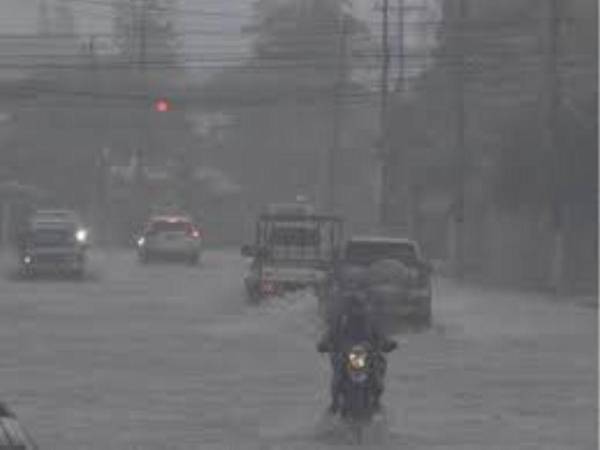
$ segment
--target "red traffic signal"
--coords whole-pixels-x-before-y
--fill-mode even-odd
[[[154,106],[156,111],[159,112],[169,112],[171,107],[170,104],[167,100],[164,99],[160,99],[156,101]]]

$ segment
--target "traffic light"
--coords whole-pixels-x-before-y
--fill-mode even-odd
[[[154,107],[157,112],[166,112],[170,111],[171,107],[170,103],[165,99],[158,99],[155,103]]]

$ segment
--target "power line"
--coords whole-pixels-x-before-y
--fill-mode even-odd
[[[147,61],[142,65],[149,70],[204,69],[230,69],[241,72],[258,72],[284,70],[322,70],[335,69],[335,64],[325,59],[288,59],[278,58],[264,59],[265,64],[250,57],[246,59],[228,58],[178,58],[173,62],[165,60]],[[65,70],[76,72],[88,72],[93,69],[87,64],[64,63],[6,62],[0,62],[0,69],[40,70],[44,71]],[[541,58],[536,55],[525,55],[518,59],[520,67],[507,69],[500,66],[503,62],[495,59],[466,60],[467,65],[481,71],[497,70],[502,71],[510,70],[514,71],[529,67],[534,67],[541,62]],[[419,69],[423,67],[424,62],[433,62],[437,68],[451,68],[458,64],[457,60],[447,58],[443,60],[430,55],[422,55],[411,58],[405,57],[405,65],[413,64],[413,68]],[[587,67],[591,70],[595,70],[593,56],[587,54],[577,58],[565,58],[558,64],[566,69],[574,66]],[[133,71],[136,65],[130,62],[111,62],[98,65],[94,70],[100,72],[118,70]],[[376,69],[381,66],[377,61],[368,62],[369,58],[376,59],[375,55],[363,58],[364,62],[351,64],[351,70],[361,70]]]
[[[153,12],[166,12],[188,16],[200,16],[224,18],[238,18],[254,20],[261,19],[255,14],[245,14],[235,11],[212,11],[204,9],[190,8],[165,7],[148,5],[148,11]],[[450,19],[443,20],[444,24],[450,26],[457,23],[463,24],[467,23],[476,23],[489,25],[494,24],[513,23],[530,24],[542,22],[547,19],[541,18],[522,17],[518,21],[513,18],[488,20],[474,19],[469,20],[459,19],[454,20]],[[115,3],[110,1],[96,0],[76,0],[74,5],[92,5],[114,9]],[[556,19],[565,22],[586,20],[595,23],[595,18],[588,18],[563,16]],[[424,21],[414,21],[415,24],[430,24],[434,23],[438,24],[442,21],[435,21],[428,20]],[[298,17],[291,17],[289,18],[278,16],[276,21],[286,20],[295,21],[301,19]],[[335,19],[320,22],[327,23],[334,27],[336,23]],[[353,17],[360,22],[362,19]],[[373,21],[372,23],[381,23]]]
[[[503,25],[509,27],[519,27],[527,25],[541,25],[547,21],[543,19],[523,19],[516,22],[512,21],[494,20],[474,20],[460,23],[463,27],[459,30],[453,29],[445,30],[445,34],[452,33],[456,33],[467,34],[472,32],[478,34],[485,33],[492,34],[498,31],[497,29],[470,30],[463,26],[473,25],[484,27]],[[41,35],[7,34],[0,34],[0,40],[34,40],[47,41],[53,39],[72,38],[76,39],[85,37],[86,33],[52,33]],[[317,25],[316,29],[311,29],[307,31],[309,37],[320,33],[335,36],[339,34],[339,30],[335,30],[335,22],[317,22],[309,22],[310,24]],[[244,30],[222,30],[222,22],[217,24],[221,27],[221,30],[206,30],[204,27],[200,28],[184,28],[182,32],[175,32],[176,35],[181,36],[198,34],[219,35],[225,34],[233,31],[240,32]],[[406,20],[402,26],[417,26],[448,27],[453,21],[428,20],[412,21]],[[594,24],[593,19],[580,17],[566,18],[557,18],[557,22],[586,23]],[[99,37],[114,37],[115,33],[112,32],[92,33]],[[319,24],[329,26],[331,29],[318,29]],[[379,25],[379,22],[370,21],[362,23],[368,24]],[[389,21],[389,25],[399,25],[399,23],[394,21]],[[302,27],[293,29],[294,31],[302,30]],[[535,32],[531,30],[530,34],[534,36]]]
[[[141,101],[149,105],[153,103],[154,97],[151,92],[143,91],[136,92],[129,90],[120,92],[110,91],[103,91],[87,89],[68,89],[60,87],[47,86],[49,87],[33,87],[13,93],[16,96],[25,96],[28,94],[59,94],[78,97],[89,97],[99,99],[104,99],[122,101]],[[211,89],[202,94],[187,94],[179,97],[175,96],[173,98],[174,102],[183,101],[193,102],[207,99],[224,98],[230,100],[232,97],[242,95],[249,92],[255,96],[255,90],[241,90],[239,91]],[[297,87],[290,90],[285,90],[288,98],[305,96],[309,95],[322,97],[322,93],[328,93],[335,92],[335,83],[328,86],[323,86],[320,88],[315,88],[307,87],[302,89]],[[371,90],[358,91],[338,90],[336,95],[343,97],[371,97],[376,98],[380,95],[378,92],[378,85],[370,85]],[[511,92],[507,89],[499,88],[495,84],[493,87],[501,92]],[[274,98],[280,95],[276,92],[270,95],[270,98]],[[483,92],[480,88],[476,92]],[[494,90],[488,88],[486,91]],[[514,92],[519,92],[519,90],[514,90]]]
[[[231,52],[219,50],[213,51],[202,51],[195,53],[188,53],[182,56],[181,60],[188,61],[206,61],[213,62],[244,61],[248,59],[268,61],[309,61],[330,60],[331,56],[329,52],[287,50],[270,54],[256,54],[240,52]],[[542,57],[543,53],[537,50],[528,51],[493,50],[495,51],[475,52],[463,58],[473,60],[496,58],[521,58]],[[28,58],[37,59],[68,59],[85,61],[90,56],[84,53],[71,55],[65,54],[38,53],[34,54],[23,53],[19,54],[14,53],[4,54],[0,53],[0,57],[4,59],[9,58],[24,59]],[[406,60],[417,59],[434,59],[442,61],[457,60],[461,57],[459,54],[450,53],[412,52],[414,53],[392,54],[388,55],[390,59]],[[383,54],[371,51],[355,51],[349,54],[348,59],[373,58],[382,58]],[[587,51],[569,53],[565,58],[580,57],[586,57],[595,58],[597,54]],[[154,64],[171,62],[166,59],[155,59],[148,61]],[[119,55],[108,55],[105,65],[116,64],[109,59]]]
[[[257,60],[308,60],[321,58],[330,59],[331,55],[329,50],[318,49],[314,50],[307,50],[305,46],[287,45],[267,53],[250,51],[249,53],[241,51],[232,51],[223,48],[210,50],[199,50],[181,55],[183,59],[191,60],[198,59],[220,61],[231,59],[244,60],[250,58]],[[457,59],[461,57],[472,59],[483,59],[496,57],[503,58],[542,56],[543,52],[539,50],[515,50],[493,47],[485,50],[481,49],[465,52],[463,56],[457,53],[438,52],[434,51],[404,52],[400,54],[389,54],[390,59],[399,59],[404,60],[430,58],[440,60]],[[0,58],[9,58],[68,59],[84,61],[90,55],[83,53],[66,54],[62,53],[4,53],[0,52]],[[356,58],[382,58],[384,54],[377,51],[356,49],[349,55],[349,59]],[[597,54],[592,51],[573,51],[569,53],[565,53],[565,57],[585,57],[596,58]],[[109,65],[115,62],[122,54],[107,54],[105,58],[104,64]],[[148,50],[156,50],[151,46],[147,46]],[[160,60],[154,60],[155,63],[160,63]]]
[[[181,103],[181,111],[187,111],[189,107],[196,106],[199,110],[206,109],[212,110],[225,109],[277,107],[285,106],[292,107],[296,106],[326,108],[330,100],[315,97],[311,98],[272,97],[245,100],[236,99],[236,101],[227,98],[219,99],[214,99],[208,104],[200,99]],[[92,109],[113,111],[118,105],[119,111],[136,111],[151,114],[152,109],[150,103],[136,99],[122,100],[117,103],[110,103],[67,102],[63,99],[62,101],[54,101],[41,104],[37,102],[31,105],[24,104],[20,109],[24,110],[30,109],[36,112],[42,112],[46,109],[53,111],[57,109],[72,111],[79,107],[88,111]],[[374,110],[377,106],[377,93],[366,93],[341,97],[341,103],[346,106],[368,106]],[[519,95],[523,92],[514,92],[507,90],[487,90],[472,91],[478,95],[496,95],[503,99],[510,94]],[[435,109],[441,111],[452,111],[451,106],[439,105]],[[532,103],[537,101],[537,97],[532,96],[527,99]],[[175,100],[173,104],[178,104],[179,100]],[[88,98],[84,94],[79,97]],[[88,97],[96,100],[96,98]]]
[[[208,16],[215,17],[247,17],[251,18],[252,16],[233,14],[229,12],[217,11],[208,11],[204,9],[177,8],[148,5],[147,8],[149,12],[167,12],[176,14]],[[109,1],[95,0],[77,0],[73,3],[77,4],[92,5],[110,8],[114,8],[118,4]]]

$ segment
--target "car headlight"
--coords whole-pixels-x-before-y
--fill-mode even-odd
[[[84,243],[86,242],[88,237],[88,233],[87,230],[83,229],[78,229],[75,235],[76,240],[80,243]]]

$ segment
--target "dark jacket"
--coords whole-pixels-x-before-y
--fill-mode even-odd
[[[344,351],[349,346],[363,342],[367,342],[377,351],[387,339],[380,330],[378,325],[368,310],[360,311],[355,311],[347,306],[343,300],[339,300],[336,308],[330,312],[328,323],[328,329],[325,335],[321,341],[320,347],[327,347],[329,351],[336,353]]]

